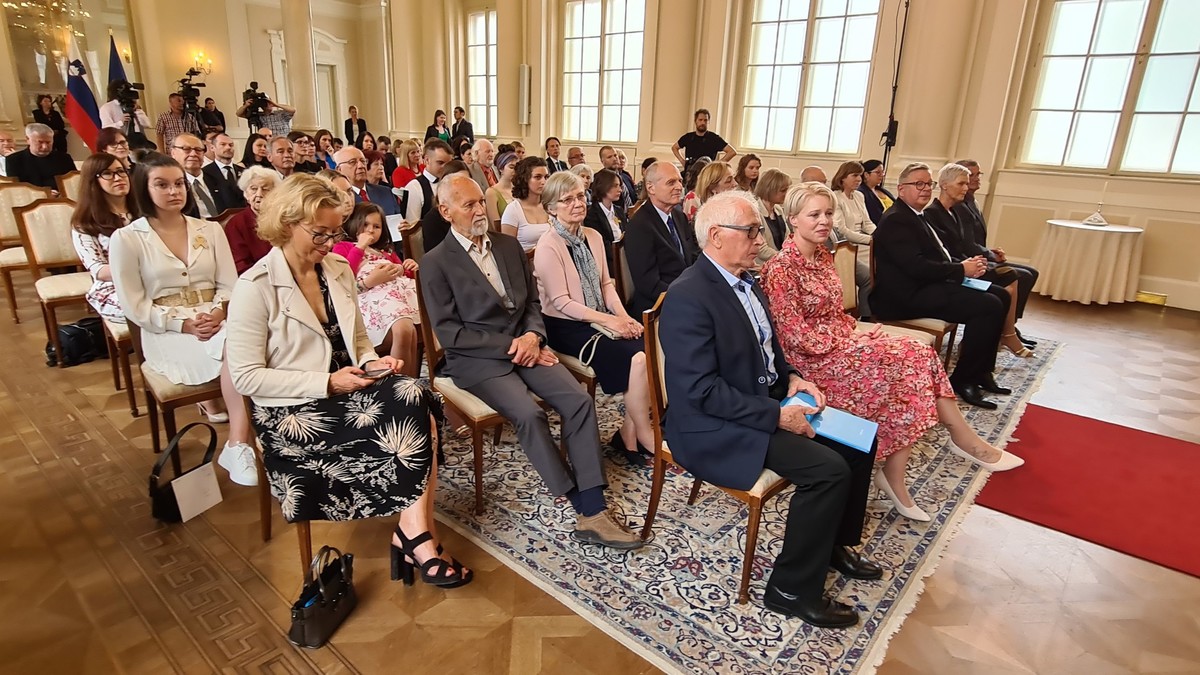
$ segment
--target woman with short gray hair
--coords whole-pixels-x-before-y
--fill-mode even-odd
[[[278,172],[258,165],[253,165],[243,171],[236,184],[243,193],[247,206],[229,220],[225,227],[238,275],[242,274],[270,251],[271,245],[258,236],[257,229],[257,217],[264,198],[282,182]]]

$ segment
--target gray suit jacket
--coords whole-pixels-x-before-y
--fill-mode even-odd
[[[457,386],[467,388],[487,379],[506,375],[515,368],[508,351],[513,339],[531,331],[544,338],[545,329],[537,291],[526,255],[515,237],[489,231],[494,257],[506,290],[512,301],[513,309],[507,309],[504,302],[456,238],[451,235],[440,245],[427,252],[421,261],[420,273],[422,296],[434,333],[446,352],[445,366],[439,374],[452,378]]]
[[[478,161],[470,165],[469,172],[471,177],[480,187],[485,193],[489,186],[488,182],[482,169],[481,165]]]

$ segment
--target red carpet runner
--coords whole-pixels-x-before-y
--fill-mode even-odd
[[[1021,441],[1007,448],[1027,460],[1023,467],[993,475],[975,501],[980,505],[1195,576],[1200,574],[1200,445],[1119,426],[1030,404],[1013,435]]]

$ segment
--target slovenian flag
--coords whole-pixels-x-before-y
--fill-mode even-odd
[[[123,80],[127,79],[121,58],[116,45],[115,39],[110,31],[110,57],[108,71],[108,81]]]
[[[94,95],[84,78],[86,71],[81,61],[77,57],[68,64],[68,72],[66,106],[66,116],[74,130],[91,150],[95,151],[95,146],[100,124],[98,108]]]

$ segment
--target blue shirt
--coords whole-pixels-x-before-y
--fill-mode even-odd
[[[748,274],[744,273],[742,277],[736,277],[716,262],[705,252],[704,254],[720,273],[733,290],[756,332],[759,343],[761,355],[767,375],[767,386],[773,385],[779,379],[774,362],[773,333],[767,312],[753,291],[754,279]]]

